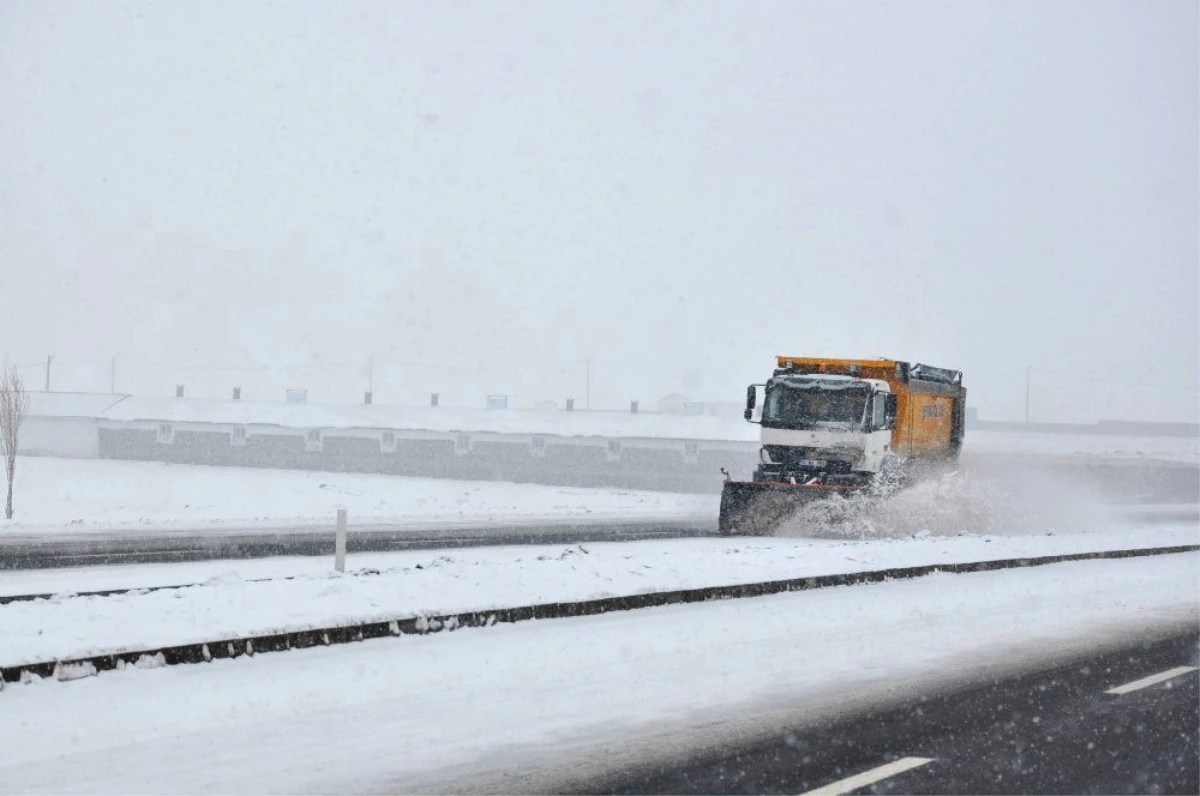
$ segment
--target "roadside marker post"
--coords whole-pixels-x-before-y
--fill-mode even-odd
[[[335,571],[344,573],[346,546],[347,524],[347,509],[337,509],[337,523],[335,539]]]

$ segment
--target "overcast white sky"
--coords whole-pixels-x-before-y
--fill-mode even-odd
[[[767,377],[776,354],[896,357],[962,369],[981,416],[1016,420],[1024,414],[1025,367],[1032,365],[1035,420],[1197,419],[1200,319],[1198,10],[1196,2],[579,2],[0,2],[0,340],[8,361],[29,365],[55,353],[54,387],[107,390],[115,351],[119,391],[224,395],[241,383],[250,397],[281,398],[284,386],[308,386],[312,400],[361,400],[366,359],[374,353],[377,401],[416,401],[437,390],[451,403],[481,404],[486,392],[510,392],[515,403],[584,395],[584,360],[593,357],[593,405],[616,407],[678,391],[700,400],[741,401],[745,384]]]

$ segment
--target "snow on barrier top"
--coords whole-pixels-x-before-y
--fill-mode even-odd
[[[580,411],[521,409],[496,410],[402,405],[291,404],[205,399],[185,399],[32,393],[31,415],[47,417],[93,417],[101,420],[250,425],[273,425],[282,427],[343,429],[360,428],[433,431],[446,433],[463,432],[581,436],[756,441],[757,426],[710,415],[693,416],[646,412]]]

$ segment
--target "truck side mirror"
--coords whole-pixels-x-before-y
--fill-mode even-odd
[[[885,398],[885,428],[890,429],[895,428],[897,415],[898,399],[897,395],[893,394],[887,394]]]
[[[744,419],[750,422],[758,423],[760,420],[754,417],[758,399],[758,394],[759,390],[763,390],[765,395],[765,385],[751,385],[747,387],[746,407],[744,411]]]

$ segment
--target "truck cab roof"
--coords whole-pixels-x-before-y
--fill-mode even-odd
[[[779,383],[792,384],[799,386],[812,384],[830,389],[846,388],[859,384],[867,386],[878,392],[891,393],[891,388],[886,380],[834,374],[813,373],[807,374],[796,373],[788,370],[778,370],[774,375],[772,381]]]

